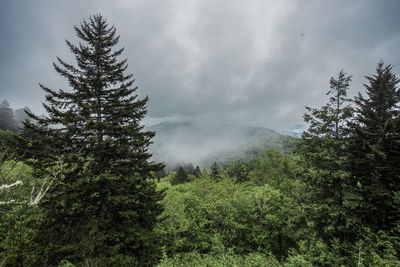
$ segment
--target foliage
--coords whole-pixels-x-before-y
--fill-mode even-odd
[[[22,266],[31,264],[32,256],[30,252],[30,245],[35,233],[35,225],[40,216],[35,201],[38,192],[34,190],[35,186],[40,188],[41,184],[45,185],[41,179],[36,179],[32,176],[31,169],[20,162],[14,160],[11,153],[3,152],[0,153],[0,186],[3,187],[0,191],[0,262],[2,266]]]
[[[160,212],[158,205],[153,203],[159,202],[163,195],[160,191],[157,195],[153,193],[155,185],[143,179],[139,176],[127,177],[104,174],[98,177],[90,177],[72,185],[63,180],[58,183],[54,189],[54,197],[64,200],[62,202],[48,203],[51,199],[43,203],[42,207],[46,208],[46,214],[51,213],[51,217],[42,222],[39,229],[41,235],[36,241],[39,245],[52,253],[53,257],[68,260],[72,262],[80,262],[87,258],[100,259],[104,262],[114,262],[127,261],[130,256],[132,260],[140,262],[155,262],[157,258],[148,252],[157,250],[157,239],[152,230],[152,226],[155,222],[155,218]],[[82,203],[90,203],[90,205],[83,205],[75,201],[78,196]],[[40,262],[46,263],[46,252],[41,258]]]
[[[0,103],[0,130],[9,130],[13,132],[16,132],[17,130],[17,124],[14,118],[13,110],[10,107],[10,105],[8,101],[6,100],[2,100]]]
[[[309,192],[307,215],[310,221],[310,225],[316,235],[310,244],[317,244],[315,248],[319,248],[321,244],[325,244],[337,239],[339,243],[345,244],[350,238],[354,242],[357,229],[351,207],[353,198],[352,190],[348,181],[350,177],[347,164],[349,156],[347,152],[350,130],[349,126],[353,113],[353,109],[347,96],[347,91],[351,81],[351,76],[347,76],[342,69],[336,78],[332,77],[330,81],[330,89],[327,93],[330,97],[328,103],[319,109],[307,108],[308,112],[304,116],[305,121],[310,124],[309,129],[303,133],[302,140],[296,148],[296,152],[303,157],[308,168],[303,177]],[[344,245],[337,250],[338,259],[346,256],[346,250]],[[329,264],[338,265],[342,262],[334,262]],[[322,253],[316,252],[320,257],[324,257]],[[325,258],[335,258],[328,254]],[[327,248],[333,251],[327,244]]]
[[[76,60],[76,65],[72,65],[59,58],[54,67],[59,74],[67,79],[71,92],[62,90],[54,91],[43,85],[39,85],[46,93],[46,101],[44,105],[47,115],[43,117],[28,113],[32,121],[26,121],[23,133],[18,139],[22,158],[34,168],[35,173],[40,174],[46,173],[57,165],[57,159],[61,157],[63,168],[61,175],[40,206],[44,216],[40,223],[34,240],[37,265],[56,265],[63,259],[77,264],[87,259],[107,265],[139,265],[144,266],[153,265],[161,254],[153,228],[162,209],[159,203],[164,193],[156,191],[154,180],[155,173],[162,170],[164,165],[150,161],[151,154],[147,150],[155,133],[143,130],[141,122],[146,113],[146,105],[148,98],[138,99],[132,75],[126,74],[127,60],[118,60],[124,49],[114,49],[119,41],[115,27],[109,25],[101,15],[95,15],[74,29],[81,43],[75,45],[68,41],[66,42]]]
[[[391,71],[391,66],[384,67],[382,62],[378,64],[377,74],[367,78],[371,85],[365,85],[369,98],[363,98],[361,94],[355,98],[355,112],[346,99],[346,91],[351,79],[341,71],[337,79],[331,79],[331,89],[328,94],[334,93],[327,104],[320,109],[307,108],[310,113],[305,115],[305,120],[310,123],[310,129],[304,133],[296,151],[304,159],[304,163],[307,167],[303,179],[310,193],[305,203],[307,220],[307,225],[313,234],[308,238],[303,238],[299,243],[299,254],[308,261],[319,266],[362,266],[371,264],[375,266],[395,266],[398,262],[399,253],[397,236],[399,231],[393,227],[399,222],[399,207],[396,201],[396,194],[399,190],[396,186],[399,174],[398,163],[400,159],[398,144],[399,129],[396,125],[398,120],[400,92],[396,86],[399,81]]]
[[[175,177],[174,178],[171,182],[172,185],[181,184],[189,181],[188,175],[184,168],[182,167],[180,167],[176,173]]]
[[[271,255],[267,255],[260,253],[252,253],[244,255],[238,255],[230,253],[224,253],[217,255],[206,254],[206,255],[194,252],[183,254],[178,254],[171,258],[167,258],[162,260],[160,264],[156,265],[159,267],[197,266],[201,267],[212,266],[220,267],[229,266],[236,266],[251,267],[255,266],[266,267],[276,267],[281,266],[279,262]]]
[[[249,173],[250,179],[257,184],[262,185],[266,183],[279,188],[281,183],[288,179],[294,178],[297,174],[299,166],[296,161],[292,156],[283,154],[274,149],[267,149],[261,157],[257,157],[249,163],[251,169]]]
[[[216,181],[210,176],[204,173],[201,177],[189,183],[172,186],[162,179],[159,187],[166,190],[167,194],[163,202],[165,209],[162,215],[163,219],[157,226],[156,230],[161,237],[165,250],[168,255],[191,252],[220,254],[228,251],[232,251],[239,254],[260,251],[267,253],[272,253],[278,258],[286,255],[289,248],[295,245],[291,235],[292,228],[296,223],[296,214],[299,207],[294,199],[269,185],[259,186],[252,185],[251,183],[239,184],[228,178]]]
[[[0,266],[192,266],[400,266],[400,98],[399,81],[391,67],[380,62],[374,75],[366,77],[369,83],[365,85],[367,96],[360,94],[352,101],[346,97],[352,79],[342,69],[336,78],[331,77],[328,102],[320,108],[307,108],[304,120],[310,124],[300,140],[284,139],[279,146],[285,153],[263,146],[247,152],[248,158],[232,157],[219,166],[216,160],[209,171],[185,163],[167,174],[162,165],[151,161],[148,148],[155,133],[144,130],[140,123],[146,113],[147,98],[138,99],[131,75],[126,75],[127,61],[118,59],[124,49],[113,50],[119,40],[114,26],[110,27],[101,15],[95,15],[74,29],[81,42],[78,46],[66,41],[76,60],[76,67],[60,59],[54,66],[57,72],[67,79],[72,92],[51,90],[45,86],[47,116],[39,117],[28,111],[29,117],[21,134],[16,134],[15,118],[24,119],[24,110],[17,110],[14,114],[7,101],[0,102],[0,129],[0,143]],[[288,152],[295,144],[294,154]]]
[[[367,77],[369,84],[364,85],[368,98],[364,98],[361,94],[355,99],[356,113],[353,129],[353,134],[349,151],[351,155],[350,162],[353,187],[357,188],[357,192],[360,196],[356,211],[363,224],[376,231],[380,229],[387,231],[391,230],[400,221],[400,205],[395,200],[395,194],[400,192],[400,110],[400,90],[398,86],[400,81],[394,74],[390,65],[386,66],[380,61],[374,75]]]
[[[1,216],[0,221],[0,261],[3,266],[31,266],[33,258],[36,256],[32,254],[31,244],[35,234],[35,226],[41,215],[36,207],[21,205],[6,208],[1,206],[0,211]]]
[[[0,130],[0,144],[2,152],[4,152],[6,148],[10,148],[15,145],[15,141],[16,142],[14,134],[10,131],[9,130],[3,131],[5,130]]]
[[[60,165],[48,170],[50,174],[46,177],[34,178],[32,168],[31,168],[22,162],[18,161],[16,154],[12,152],[12,146],[9,142],[7,145],[0,145],[3,151],[0,152],[0,206],[24,205],[31,206],[37,206],[47,192],[51,185],[60,175]],[[15,144],[15,139],[12,139],[12,144]]]
[[[66,260],[62,260],[59,264],[58,267],[75,267],[75,265],[70,262]]]
[[[219,180],[221,177],[220,170],[218,164],[215,162],[214,162],[211,167],[211,171],[210,176],[215,180]]]
[[[237,182],[245,182],[249,180],[249,174],[246,165],[242,163],[235,161],[232,165],[227,168],[227,174],[233,179]]]

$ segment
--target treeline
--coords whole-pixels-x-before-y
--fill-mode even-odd
[[[319,239],[327,245],[331,252],[336,250],[336,258],[347,264],[352,251],[348,249],[357,244],[360,254],[368,245],[368,241],[378,245],[379,249],[370,256],[385,258],[389,260],[384,264],[380,262],[371,265],[397,265],[400,254],[400,201],[400,99],[399,80],[394,74],[391,66],[379,62],[375,74],[366,77],[367,81],[364,85],[366,95],[359,93],[352,101],[346,97],[351,78],[341,71],[336,79],[332,78],[330,82],[331,88],[328,92],[329,102],[319,109],[307,108],[309,112],[305,115],[305,119],[310,125],[309,129],[304,133],[297,151],[305,160],[313,174],[305,177],[305,182],[309,191],[312,192],[310,202],[310,212],[313,228]]]
[[[342,69],[336,78],[331,78],[328,103],[320,108],[308,108],[304,118],[309,125],[292,154],[282,154],[270,148],[263,156],[235,163],[225,168],[218,168],[215,163],[209,171],[204,171],[199,175],[189,177],[179,185],[175,185],[181,172],[172,173],[161,181],[159,187],[168,189],[164,202],[165,210],[163,214],[165,218],[156,229],[163,237],[165,256],[161,266],[192,265],[199,261],[201,266],[314,266],[398,266],[400,262],[400,130],[400,100],[399,81],[394,74],[390,65],[386,66],[380,61],[374,74],[367,77],[365,88],[366,97],[360,94],[353,99],[346,97],[351,80]]]
[[[9,103],[7,100],[3,99],[0,103],[0,130],[9,130],[15,133],[20,131],[23,127],[23,122],[27,119],[29,118],[25,111],[31,112],[29,108],[27,107],[22,108],[14,110],[11,108]]]

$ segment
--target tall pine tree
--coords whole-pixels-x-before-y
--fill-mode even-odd
[[[319,109],[305,107],[309,111],[304,116],[305,121],[310,124],[309,129],[303,133],[302,140],[296,150],[302,154],[311,169],[316,170],[308,175],[306,181],[311,193],[310,206],[310,217],[313,224],[320,237],[327,241],[337,237],[341,243],[345,242],[348,237],[348,229],[346,229],[346,220],[349,216],[346,210],[345,200],[348,194],[347,182],[348,174],[346,170],[347,155],[346,151],[349,135],[349,124],[353,110],[347,97],[347,93],[351,80],[351,76],[347,76],[345,72],[341,70],[336,78],[332,77],[330,80],[330,89],[327,93],[330,97],[328,103]]]
[[[127,60],[118,60],[124,49],[114,49],[119,41],[115,27],[109,25],[101,15],[95,15],[74,29],[81,42],[77,45],[65,41],[76,59],[76,64],[70,64],[59,58],[54,67],[59,74],[67,79],[71,90],[54,91],[43,85],[39,85],[46,93],[46,117],[38,117],[31,113],[32,123],[27,122],[24,137],[36,137],[28,141],[33,151],[37,151],[28,156],[35,158],[36,168],[48,169],[53,163],[55,158],[61,159],[64,166],[64,176],[58,181],[41,206],[46,215],[39,228],[37,243],[43,247],[41,264],[56,265],[62,259],[68,259],[76,263],[87,259],[101,262],[106,265],[154,265],[159,254],[156,238],[153,233],[153,228],[162,209],[159,203],[163,196],[162,192],[156,191],[153,173],[162,169],[164,165],[151,162],[148,149],[155,132],[144,131],[141,122],[146,113],[146,103],[149,98],[139,99],[131,74],[125,74],[127,67]],[[47,154],[58,154],[52,157]]]
[[[351,154],[350,161],[350,169],[353,179],[353,185],[360,194],[361,200],[356,211],[363,224],[376,231],[381,229],[388,231],[400,223],[400,132],[400,97],[399,80],[393,72],[391,64],[385,67],[383,61],[377,65],[376,74],[366,77],[369,83],[364,85],[367,94],[366,98],[360,94],[355,98],[356,110],[356,116],[353,125],[353,135],[351,145],[349,150]]]

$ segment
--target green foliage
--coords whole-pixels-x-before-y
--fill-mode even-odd
[[[32,174],[32,168],[17,160],[15,154],[11,152],[11,148],[0,145],[5,150],[0,153],[0,207],[7,209],[15,205],[32,205],[31,201],[34,195],[32,194],[40,191],[41,182],[42,182],[40,178],[34,178]]]
[[[156,265],[159,267],[176,267],[180,266],[184,267],[189,266],[209,267],[207,266],[226,267],[224,266],[251,267],[255,266],[264,267],[276,267],[281,266],[279,262],[271,255],[267,255],[259,253],[252,253],[244,255],[238,255],[230,253],[224,253],[217,255],[206,254],[206,255],[194,252],[190,252],[192,253],[178,254],[171,258],[167,258],[162,260],[160,264]]]
[[[215,180],[220,180],[221,176],[219,167],[215,161],[211,167],[211,171],[210,176]]]
[[[311,229],[317,234],[314,244],[325,244],[336,238],[342,243],[349,239],[354,239],[357,232],[357,225],[352,212],[353,191],[349,185],[350,175],[348,171],[348,160],[349,156],[347,152],[350,131],[349,124],[352,116],[353,110],[347,97],[347,92],[352,76],[347,76],[342,69],[336,78],[330,78],[330,89],[326,95],[331,95],[327,104],[318,109],[307,108],[308,112],[304,116],[305,121],[309,123],[309,129],[303,133],[302,139],[296,149],[296,153],[302,156],[307,166],[306,172],[302,176],[309,192],[307,203],[307,215]],[[338,255],[345,256],[344,248]],[[324,257],[321,252],[319,257]]]
[[[60,164],[62,168],[61,175],[40,206],[44,216],[39,225],[34,239],[36,258],[36,265],[56,265],[63,259],[79,264],[87,260],[105,265],[122,266],[140,265],[145,266],[154,265],[160,256],[160,249],[153,228],[163,208],[159,203],[164,194],[158,191],[154,182],[155,173],[162,170],[164,165],[150,161],[151,154],[147,151],[155,132],[144,131],[141,122],[146,113],[146,105],[148,98],[138,99],[132,75],[126,74],[127,60],[119,60],[124,49],[114,49],[119,41],[115,27],[109,25],[101,15],[95,15],[74,29],[81,43],[74,45],[67,40],[67,44],[76,60],[76,65],[71,65],[58,58],[58,63],[54,65],[56,71],[67,79],[71,92],[62,90],[54,91],[40,84],[46,95],[45,108],[48,116],[42,117],[29,113],[32,121],[26,123],[24,131],[19,138],[20,157],[33,167],[36,175],[47,173]]]
[[[353,135],[349,149],[351,155],[350,162],[350,171],[352,175],[352,185],[357,188],[357,192],[360,196],[356,212],[362,223],[375,231],[382,229],[387,231],[393,228],[400,219],[400,205],[395,200],[395,194],[400,191],[400,145],[400,90],[398,86],[400,81],[394,74],[390,65],[386,66],[380,61],[374,75],[367,77],[369,84],[364,85],[369,98],[365,98],[360,94],[355,100],[357,111],[353,126]]]
[[[367,77],[369,84],[365,86],[368,97],[357,96],[354,110],[346,94],[352,78],[341,70],[337,78],[331,78],[328,103],[318,109],[308,108],[304,118],[310,125],[299,143],[291,138],[287,148],[297,143],[295,154],[284,154],[274,149],[265,150],[261,147],[248,152],[256,157],[234,162],[221,168],[214,162],[209,173],[187,163],[164,177],[163,165],[152,162],[147,151],[154,133],[143,130],[140,122],[145,114],[147,98],[138,101],[131,74],[125,76],[126,60],[117,60],[123,49],[113,50],[119,39],[114,26],[110,27],[99,14],[74,29],[83,43],[76,46],[66,41],[77,61],[77,67],[58,59],[55,70],[66,78],[73,92],[54,91],[41,85],[46,92],[48,117],[38,117],[28,112],[34,121],[27,121],[21,136],[8,131],[0,131],[0,266],[182,266],[400,266],[400,98],[399,81],[390,67],[379,62],[375,76]],[[32,200],[44,191],[43,177],[55,177],[53,186],[41,203]],[[0,116],[11,113],[7,102],[0,103]]]
[[[57,267],[75,267],[75,265],[70,262],[66,260],[62,260]]]
[[[155,184],[148,180],[144,180],[139,176],[120,176],[104,174],[96,177],[89,177],[71,185],[64,180],[59,182],[55,188],[51,197],[41,205],[47,214],[52,214],[51,218],[47,217],[40,225],[39,232],[41,236],[36,239],[40,247],[45,248],[39,261],[45,263],[48,257],[68,260],[72,262],[82,262],[86,258],[99,259],[104,263],[115,264],[120,267],[119,263],[133,261],[143,263],[156,262],[158,250],[157,238],[152,230],[158,216],[161,212],[161,206],[157,204],[163,197],[162,191],[155,194]],[[64,200],[54,202],[52,197]],[[80,202],[75,201],[80,198]]]
[[[195,177],[199,177],[201,175],[201,171],[199,166],[196,166],[194,173]]]
[[[0,130],[0,147],[1,147],[3,151],[7,148],[10,148],[15,145],[15,137],[13,133],[11,131],[7,130]]]
[[[172,185],[181,184],[189,181],[187,172],[185,171],[183,167],[180,167],[176,173],[176,174],[174,178],[171,182]]]
[[[38,211],[37,207],[31,205],[32,189],[40,187],[41,180],[33,178],[30,168],[25,165],[21,162],[16,161],[11,153],[0,152],[0,186],[11,185],[20,182],[19,184],[6,189],[2,188],[0,191],[0,262],[2,266],[28,266],[32,264],[32,259],[35,255],[32,255],[30,245],[35,235],[35,226],[41,215]]]
[[[248,181],[250,178],[249,179],[249,174],[245,164],[238,163],[236,160],[232,165],[228,167],[227,172],[229,176],[239,183]]]
[[[189,183],[171,186],[162,179],[159,187],[166,190],[167,194],[163,202],[165,209],[162,215],[163,219],[156,228],[157,233],[161,236],[165,251],[169,255],[192,252],[209,253],[216,255],[230,251],[241,254],[259,251],[272,254],[279,258],[287,254],[288,249],[294,246],[294,241],[291,236],[297,218],[296,214],[299,207],[295,199],[268,185],[256,186],[249,183],[236,184],[232,179],[223,179],[218,181],[204,173],[201,177]]]
[[[127,67],[127,60],[118,59],[124,49],[115,49],[119,41],[115,27],[108,24],[105,18],[100,15],[90,17],[89,22],[83,21],[80,27],[74,27],[77,36],[82,43],[75,45],[66,40],[66,42],[76,60],[76,66],[69,64],[58,58],[58,63],[54,63],[54,68],[59,74],[67,79],[72,92],[68,93],[62,90],[54,91],[40,84],[46,95],[44,106],[48,115],[41,117],[28,113],[34,122],[25,124],[28,139],[35,135],[40,139],[46,138],[45,143],[51,143],[51,147],[56,151],[49,151],[55,153],[69,155],[66,159],[70,163],[85,165],[88,171],[94,175],[110,172],[117,174],[139,173],[146,176],[150,172],[162,170],[163,165],[148,161],[152,155],[147,152],[150,141],[156,133],[144,130],[141,121],[147,112],[146,105],[148,98],[138,99],[137,91],[131,74],[125,74]],[[42,155],[33,155],[36,159]]]
[[[6,207],[0,207],[0,261],[3,266],[31,266],[34,255],[32,256],[31,243],[35,235],[35,227],[36,223],[40,217],[40,213],[38,212],[37,208],[24,205],[16,205],[18,206]]]
[[[251,171],[249,173],[250,179],[257,184],[261,185],[265,184],[269,184],[275,187],[279,188],[281,183],[286,180],[291,179],[296,177],[299,167],[295,160],[292,156],[283,154],[275,149],[267,149],[261,157],[256,157],[253,161],[249,163],[251,167]]]
[[[303,135],[302,140],[295,151],[303,157],[306,168],[302,176],[308,191],[305,206],[307,227],[312,234],[308,237],[302,236],[298,244],[298,254],[307,261],[318,266],[394,266],[398,263],[399,251],[398,237],[399,208],[396,196],[399,191],[396,187],[399,173],[399,129],[398,125],[400,92],[396,87],[399,81],[391,71],[391,66],[384,67],[382,61],[378,66],[376,75],[367,78],[370,84],[365,86],[369,98],[364,98],[360,95],[355,98],[356,110],[347,105],[346,92],[350,79],[341,71],[337,79],[331,79],[331,90],[327,93],[333,95],[328,103],[320,109],[307,108],[310,113],[305,115],[305,120],[310,123],[310,128]]]

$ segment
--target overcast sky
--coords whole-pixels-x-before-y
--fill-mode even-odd
[[[188,0],[161,1],[141,0],[86,1],[76,0],[61,1],[1,0],[0,8],[0,98],[6,98],[14,108],[29,106],[35,113],[42,113],[41,103],[45,96],[38,85],[39,81],[52,89],[67,89],[67,83],[51,67],[57,56],[70,63],[75,62],[65,43],[65,39],[77,42],[73,27],[92,14],[100,13],[116,26],[121,38],[119,47],[125,47],[124,57],[128,58],[129,72],[133,74],[139,87],[138,92],[141,96],[149,95],[147,122],[155,122],[163,120],[200,121],[259,126],[280,130],[289,129],[303,122],[304,106],[317,107],[327,102],[326,92],[329,88],[329,79],[342,69],[353,76],[350,94],[363,90],[364,76],[374,73],[378,60],[394,65],[396,74],[400,69],[400,1],[394,0],[371,1],[367,0],[329,0],[280,1]]]

